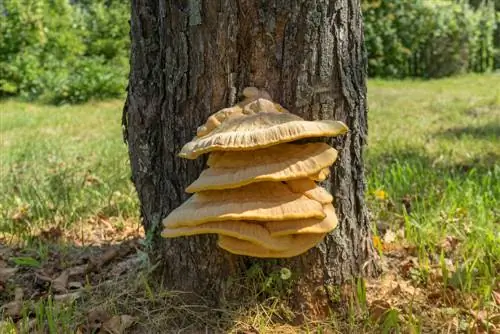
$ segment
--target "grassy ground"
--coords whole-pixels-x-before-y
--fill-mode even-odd
[[[432,81],[369,81],[369,146],[367,152],[368,199],[371,210],[376,243],[387,271],[379,280],[359,283],[353,297],[346,300],[346,312],[321,325],[323,332],[367,332],[371,331],[454,332],[492,331],[499,320],[500,288],[499,284],[500,254],[499,204],[500,200],[500,79],[498,75],[470,76]],[[0,236],[4,242],[24,242],[24,252],[0,249],[0,267],[17,267],[24,275],[57,262],[59,267],[51,272],[53,278],[71,264],[62,265],[50,257],[54,250],[50,244],[55,239],[78,246],[78,250],[67,248],[62,256],[60,246],[54,246],[59,257],[83,255],[104,240],[115,241],[120,234],[125,239],[139,234],[130,232],[138,222],[138,207],[129,176],[126,147],[122,142],[120,124],[122,101],[113,101],[73,106],[53,107],[9,101],[0,102]],[[27,312],[21,318],[30,329],[66,327],[69,333],[91,308],[107,299],[108,311],[117,315],[134,313],[139,323],[162,326],[173,320],[172,312],[213,326],[203,312],[184,306],[172,307],[177,297],[170,292],[154,290],[143,274],[134,271],[134,281],[126,293],[117,293],[109,286],[123,287],[121,281],[97,276],[86,287],[93,297],[64,308],[53,306],[50,298],[36,302],[32,309],[38,320],[29,324]],[[269,314],[277,302],[273,299],[251,310],[246,310],[235,320],[233,313],[227,326],[255,332],[278,332]],[[15,278],[3,283],[0,276],[0,303],[12,300],[18,282]],[[123,255],[131,251],[122,247],[104,251]],[[281,332],[295,332],[296,328],[280,326]],[[136,263],[133,257],[122,256],[124,262]],[[310,332],[320,325],[310,324]]]
[[[76,222],[81,222],[97,216],[116,217],[120,219],[136,218],[138,209],[136,198],[130,178],[126,147],[122,140],[120,124],[122,102],[118,101],[74,106],[53,107],[21,103],[11,101],[1,103],[0,126],[1,135],[0,166],[1,173],[0,194],[0,232],[33,234],[33,229],[37,230],[49,226],[56,225],[66,228]]]
[[[373,195],[371,205],[375,222],[387,224],[396,229],[405,226],[405,237],[417,246],[422,253],[439,255],[440,246],[446,238],[456,238],[460,245],[459,253],[461,266],[474,277],[473,281],[468,280],[466,290],[484,289],[497,279],[500,254],[499,206],[500,200],[500,75],[482,77],[476,76],[427,82],[370,82],[369,88],[370,108],[370,134],[367,162],[368,170],[369,192]]]

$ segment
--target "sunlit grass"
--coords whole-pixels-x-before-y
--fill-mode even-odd
[[[370,206],[374,215],[374,223],[386,223],[396,230],[404,226],[406,237],[431,258],[439,257],[440,244],[445,237],[457,237],[459,243],[455,266],[473,273],[466,281],[459,284],[462,289],[468,291],[492,290],[497,284],[500,266],[500,231],[499,227],[500,181],[500,75],[472,76],[432,81],[398,82],[370,81],[369,86],[369,147],[367,151],[367,160]],[[387,198],[377,198],[376,191],[382,191]],[[487,292],[486,299],[492,298]]]
[[[473,296],[471,309],[484,309],[491,301],[491,292],[499,285],[500,253],[499,207],[500,194],[500,75],[491,74],[483,76],[474,75],[433,81],[369,81],[369,143],[366,153],[367,181],[367,197],[375,233],[381,224],[394,231],[402,231],[406,240],[414,247],[419,264],[415,277],[415,284],[425,288],[433,284],[430,266],[442,265],[442,287],[450,287]],[[115,101],[56,107],[3,100],[0,104],[0,233],[28,236],[35,230],[54,225],[64,228],[97,216],[139,220],[138,200],[131,182],[126,146],[122,141],[120,122],[122,101]],[[430,325],[418,314],[405,314],[401,309],[390,308],[377,327],[373,327],[366,310],[367,293],[361,280],[354,283],[355,296],[348,306],[350,316],[347,322],[351,332],[406,329],[418,332],[417,327]],[[100,304],[105,299],[124,312],[140,309],[142,322],[160,326],[174,315],[165,313],[164,297],[171,293],[160,288],[141,285],[138,289],[150,297],[141,297],[141,292],[128,291],[125,300],[113,290],[110,296],[92,295],[92,304]],[[236,327],[248,324],[262,332],[273,332],[270,315],[284,313],[276,304],[277,297],[267,291],[272,298],[238,317],[231,313]],[[41,305],[37,314],[48,324],[73,322],[75,309],[50,313],[52,305]],[[333,313],[331,323],[318,324],[327,331],[342,332],[344,319],[337,319]],[[442,243],[449,236],[457,240],[457,247],[450,252]],[[455,270],[448,272],[445,261],[452,261]],[[360,322],[358,311],[361,307],[367,317]],[[311,333],[321,331],[315,324],[309,323]],[[43,247],[35,245],[43,262]],[[268,290],[269,277],[261,277],[263,283]],[[177,316],[188,309],[174,309]],[[194,318],[202,316],[193,313]]]
[[[0,103],[0,209],[0,231],[22,233],[48,225],[68,226],[75,222],[99,215],[109,217],[137,217],[137,202],[130,175],[126,145],[122,142],[120,122],[122,102],[91,103],[79,106],[69,106],[55,107],[9,101]]]

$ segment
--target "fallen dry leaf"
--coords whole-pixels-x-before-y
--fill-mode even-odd
[[[58,240],[63,236],[63,232],[61,228],[58,226],[56,227],[51,227],[50,229],[46,230],[42,230],[39,235],[40,239],[43,240],[54,242]]]
[[[111,318],[111,316],[107,313],[105,309],[101,307],[97,307],[92,309],[87,313],[87,319],[89,330],[94,331],[100,328],[104,322]]]
[[[84,274],[87,267],[87,265],[79,265],[81,266],[76,266],[68,269],[69,273],[69,276],[80,275]]]
[[[18,208],[17,207],[17,211],[11,216],[11,219],[17,222],[21,221],[28,217],[29,211],[29,207],[25,205]]]
[[[66,294],[54,295],[54,298],[53,296],[55,302],[66,303],[70,303],[77,299],[81,297],[82,292],[80,291],[76,291],[74,292],[68,293]]]
[[[492,291],[493,298],[497,305],[500,305],[500,292],[494,291]]]
[[[458,245],[459,245],[460,241],[459,239],[453,236],[447,236],[439,243],[439,247],[447,253],[454,252]]]
[[[471,310],[469,310],[468,313],[473,316],[478,326],[478,329],[484,332],[487,328],[489,332],[496,333],[497,326],[496,328],[494,321],[496,320],[500,320],[500,319],[499,315],[493,315],[484,310],[477,311]]]
[[[408,257],[406,261],[402,262],[400,266],[401,275],[406,278],[409,277],[410,270],[417,267],[417,263],[418,263],[417,259],[413,257]]]
[[[111,261],[119,255],[119,251],[118,248],[111,248],[113,249],[109,249],[101,256],[93,258],[89,261],[86,271],[87,273],[96,271],[107,263]]]
[[[432,292],[427,295],[427,300],[434,305],[445,306],[451,307],[456,305],[460,302],[460,298],[461,297],[457,296],[457,293],[450,289],[442,290],[440,288],[440,290]]]
[[[396,235],[391,229],[387,230],[383,238],[383,242],[386,243],[393,243],[396,239]]]
[[[129,315],[122,315],[118,316],[114,316],[109,319],[103,323],[102,328],[105,332],[112,334],[120,334],[124,333],[126,329],[130,328],[135,322],[135,318]]]
[[[130,271],[131,269],[136,268],[140,266],[141,260],[138,256],[133,256],[115,264],[114,265],[110,272],[114,277],[119,276],[126,272]]]
[[[0,268],[0,284],[5,282],[19,270],[17,268],[13,268],[3,267],[5,268]]]
[[[370,305],[369,309],[370,313],[370,317],[371,317],[373,321],[378,321],[383,315],[387,310],[391,308],[391,305],[386,300],[382,300],[378,299],[380,300],[374,300]]]
[[[15,289],[15,294],[14,301],[8,303],[3,305],[1,309],[3,312],[3,314],[9,317],[16,319],[20,317],[21,315],[22,310],[23,306],[23,300],[24,294],[23,289],[19,287]]]
[[[106,252],[98,257],[92,258],[89,262],[85,272],[88,273],[97,271],[105,265],[110,262],[116,258],[120,258],[125,256],[132,252],[135,248],[135,241],[130,242],[124,242],[118,247],[108,249]]]
[[[41,281],[44,282],[50,282],[50,283],[54,280],[46,274],[47,273],[35,271],[35,277]]]
[[[63,293],[67,292],[67,287],[69,276],[69,272],[68,270],[64,270],[57,278],[52,281],[52,287],[55,292],[59,293]]]
[[[404,226],[403,228],[399,228],[396,232],[396,236],[401,239],[404,239],[405,237],[405,231]]]
[[[75,281],[73,281],[68,283],[68,287],[70,290],[74,290],[83,288],[83,284],[81,282]]]

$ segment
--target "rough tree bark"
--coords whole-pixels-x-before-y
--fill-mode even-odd
[[[332,119],[344,121],[351,128],[348,134],[329,142],[341,152],[326,186],[333,193],[340,222],[339,227],[318,247],[299,257],[279,262],[301,276],[294,288],[294,300],[311,315],[322,316],[328,305],[327,290],[329,284],[339,284],[356,275],[371,275],[377,272],[364,198],[364,180],[362,150],[367,135],[366,86],[366,61],[363,45],[363,28],[359,0],[292,0],[288,1],[210,0],[169,1],[165,0],[133,0],[131,24],[131,69],[127,100],[124,110],[124,134],[129,147],[133,179],[140,199],[143,224],[150,238],[152,259],[161,263],[159,274],[167,288],[194,292],[216,303],[222,299],[227,276],[242,272],[254,259],[231,255],[217,248],[215,235],[164,240],[160,238],[161,220],[189,197],[183,189],[198,177],[206,161],[202,157],[195,161],[181,159],[176,156],[182,146],[194,136],[197,127],[212,113],[235,103],[244,87],[253,86],[266,89],[274,99],[292,112],[307,119]]]

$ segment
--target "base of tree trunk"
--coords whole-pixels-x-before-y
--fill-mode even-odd
[[[379,273],[379,267],[374,260],[376,253],[373,247],[364,197],[365,186],[362,151],[367,135],[366,86],[366,59],[363,46],[363,30],[359,0],[313,1],[197,1],[133,0],[131,24],[131,70],[124,119],[125,136],[128,143],[133,178],[141,204],[141,211],[152,261],[158,263],[157,276],[167,289],[193,292],[216,307],[228,301],[239,301],[246,289],[238,289],[230,283],[237,277],[248,275],[247,269],[258,263],[265,275],[274,275],[277,268],[288,268],[297,278],[291,286],[290,305],[297,313],[316,318],[326,317],[330,308],[329,289],[358,276],[372,276]],[[197,178],[205,166],[205,159],[190,160],[180,159],[177,155],[183,145],[192,139],[198,126],[204,123],[209,115],[236,102],[240,93],[247,85],[268,91],[276,102],[305,119],[334,119],[344,122],[350,129],[348,134],[326,141],[340,152],[330,176],[323,185],[333,194],[339,225],[319,246],[298,257],[278,260],[262,260],[232,255],[218,248],[214,237],[206,235],[165,240],[159,237],[161,220],[189,197],[183,190]]]

